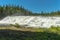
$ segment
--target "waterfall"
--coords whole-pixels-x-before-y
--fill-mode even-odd
[[[42,16],[44,17],[40,16],[8,16],[6,17],[0,21],[0,25],[4,24],[8,25],[6,24],[13,24],[18,23],[20,25],[28,25],[25,27],[32,27],[41,28],[39,27],[44,28],[49,28],[53,25],[56,26],[60,26],[60,17],[46,17]]]

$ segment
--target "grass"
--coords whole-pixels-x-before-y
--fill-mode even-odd
[[[52,27],[48,29],[40,28],[26,28],[20,27],[22,28],[10,27],[0,27],[0,40],[60,40],[60,27]]]

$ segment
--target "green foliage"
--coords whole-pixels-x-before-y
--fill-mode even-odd
[[[30,11],[29,10],[24,8],[25,7],[19,6],[7,5],[5,6],[0,6],[0,17],[4,17],[10,15],[17,13],[25,15],[36,16],[60,16],[60,11],[53,12],[49,13],[44,13],[46,12],[41,11],[41,13],[34,13]]]
[[[21,6],[22,7],[18,6],[11,6],[8,5],[4,6],[0,6],[0,17],[4,17],[10,15],[8,16],[13,15],[16,13],[19,13],[19,16],[21,14],[25,15],[29,15],[31,12]]]
[[[14,26],[18,28],[21,26],[17,23],[16,22]]]
[[[17,23],[13,24],[10,24],[10,26],[13,26],[18,28],[22,27]]]
[[[54,28],[49,28],[50,29],[44,30],[44,29],[37,29],[41,31],[39,32],[36,31],[36,32],[32,32],[32,31],[20,31],[20,30],[0,30],[0,40],[60,40],[60,30],[57,30],[57,29],[60,29],[60,27],[57,27],[58,28],[54,27]],[[42,33],[41,30],[44,30]],[[31,29],[31,30],[34,30],[34,29]],[[53,30],[55,30],[53,31]],[[55,28],[56,28],[56,29]],[[57,30],[57,31],[56,30]]]
[[[55,33],[59,34],[60,36],[60,27],[58,25],[57,27],[53,26],[50,28],[49,27],[49,31]]]

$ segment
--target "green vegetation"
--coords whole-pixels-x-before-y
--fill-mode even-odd
[[[16,30],[10,29],[0,29],[0,40],[60,40],[60,27],[52,27],[48,29],[38,28],[32,28],[34,29],[28,28],[19,28],[23,30],[25,31],[18,30],[14,29]],[[29,30],[29,31],[28,32],[28,30]]]
[[[16,23],[16,25],[12,25],[12,24],[10,25],[14,27],[10,28],[12,27],[0,27],[0,40],[60,40],[60,27],[56,27],[52,26],[52,27],[48,29],[40,28],[32,28],[28,27],[30,28],[25,27],[27,28],[20,26],[20,25]],[[25,15],[29,16],[27,15],[32,16],[32,15],[35,16],[39,16],[37,15],[42,16],[60,16],[60,11],[48,13],[44,13],[43,11],[40,13],[34,13],[28,10],[21,6],[22,7],[18,6],[11,6],[5,5],[7,6],[0,6],[0,19],[6,16],[16,15],[14,14],[18,13],[18,15]]]
[[[46,13],[42,11],[40,12],[42,13],[34,13],[30,11],[29,10],[24,8],[25,7],[20,6],[16,6],[10,5],[11,6],[7,5],[5,6],[0,6],[0,19],[6,16],[15,15],[16,14],[20,15],[24,15],[27,16],[25,15],[29,16],[27,15],[32,16],[60,16],[60,11],[53,12],[47,13]]]
[[[13,6],[5,5],[7,6],[0,6],[0,18],[4,18],[2,17],[13,15],[18,13],[18,15],[28,15],[33,12],[28,11],[28,10],[21,6],[15,6],[11,5]]]
[[[21,27],[18,23],[14,23],[16,24],[10,24],[10,26],[13,26],[18,28]]]

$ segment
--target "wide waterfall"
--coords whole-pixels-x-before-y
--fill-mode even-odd
[[[16,24],[22,25],[26,25],[24,26],[29,27],[42,28],[50,28],[52,26],[60,26],[60,17],[51,17],[47,16],[49,17],[41,16],[8,16],[4,18],[5,19],[0,20],[0,25],[8,25],[18,23]]]

